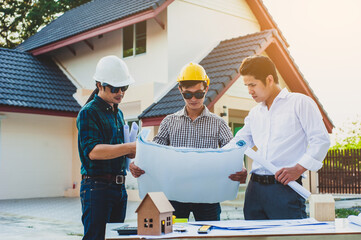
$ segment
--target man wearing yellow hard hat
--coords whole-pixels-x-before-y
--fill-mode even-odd
[[[155,143],[177,147],[200,148],[220,148],[227,144],[232,138],[232,134],[226,122],[220,117],[210,112],[204,104],[204,99],[209,87],[210,81],[203,67],[195,63],[189,63],[182,68],[177,80],[179,84],[178,88],[185,102],[185,107],[179,111],[164,118],[160,125],[158,133],[153,140]],[[171,202],[175,210],[174,215],[178,218],[188,218],[191,211],[197,221],[207,221],[220,220],[221,207],[219,203],[187,203],[172,201]],[[230,179],[237,181],[244,182],[247,174],[245,170],[231,175]],[[130,170],[133,176],[137,178],[145,172],[133,163],[130,163]]]

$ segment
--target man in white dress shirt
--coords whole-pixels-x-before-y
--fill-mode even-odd
[[[254,56],[245,59],[240,68],[240,72],[251,96],[259,104],[252,109],[246,118],[244,127],[239,131],[228,146],[233,146],[240,140],[245,140],[249,147],[256,147],[263,158],[278,167],[279,171],[274,175],[261,166],[254,162],[252,166],[251,178],[246,191],[244,213],[246,220],[267,219],[295,219],[306,218],[305,205],[305,200],[287,185],[291,181],[296,181],[302,184],[301,176],[306,170],[317,171],[322,167],[322,162],[326,155],[330,145],[328,133],[322,120],[321,114],[315,102],[308,96],[298,93],[290,93],[286,88],[281,89],[278,83],[278,78],[275,66],[269,58],[262,56]]]

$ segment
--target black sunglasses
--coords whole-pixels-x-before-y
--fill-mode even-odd
[[[190,99],[194,96],[197,99],[202,99],[204,97],[205,93],[206,92],[194,92],[196,93],[188,92],[183,92],[182,94],[185,100],[186,99]]]
[[[120,87],[115,87],[111,85],[104,83],[103,82],[102,86],[107,87],[109,87],[112,94],[113,93],[118,93],[120,89],[122,92],[124,92],[128,89],[129,85],[124,86]]]

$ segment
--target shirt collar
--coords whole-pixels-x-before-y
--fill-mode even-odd
[[[95,103],[103,110],[109,111],[113,111],[112,106],[106,102],[100,97],[96,94],[95,93],[94,99]]]
[[[210,112],[206,106],[204,104],[204,108],[201,114],[196,118],[200,118],[205,116],[209,116],[211,115]],[[184,116],[188,117],[187,110],[186,112],[186,107],[182,107],[184,108],[182,109],[175,114],[179,116]]]
[[[287,88],[283,88],[277,96],[276,99],[279,98],[287,98],[287,97],[289,94],[289,92]]]
[[[289,92],[287,88],[283,88],[276,97],[273,102],[273,104],[277,101],[279,100],[277,99],[282,99],[287,98],[287,97],[289,94]],[[261,105],[262,107],[266,107],[267,109],[267,107],[264,101],[263,103],[262,101]]]

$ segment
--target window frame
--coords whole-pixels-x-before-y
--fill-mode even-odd
[[[123,28],[122,29],[122,57],[124,58],[128,58],[137,56],[142,55],[147,53],[147,22],[146,20],[144,21],[127,26]],[[136,25],[142,23],[146,24],[145,25],[145,51],[141,53],[136,54],[137,47],[136,42],[137,44],[137,34],[136,29],[137,31]],[[125,51],[124,46],[125,40],[124,42],[125,36],[124,29],[131,26],[132,26],[133,32],[132,54],[133,55],[125,56],[124,55]]]

